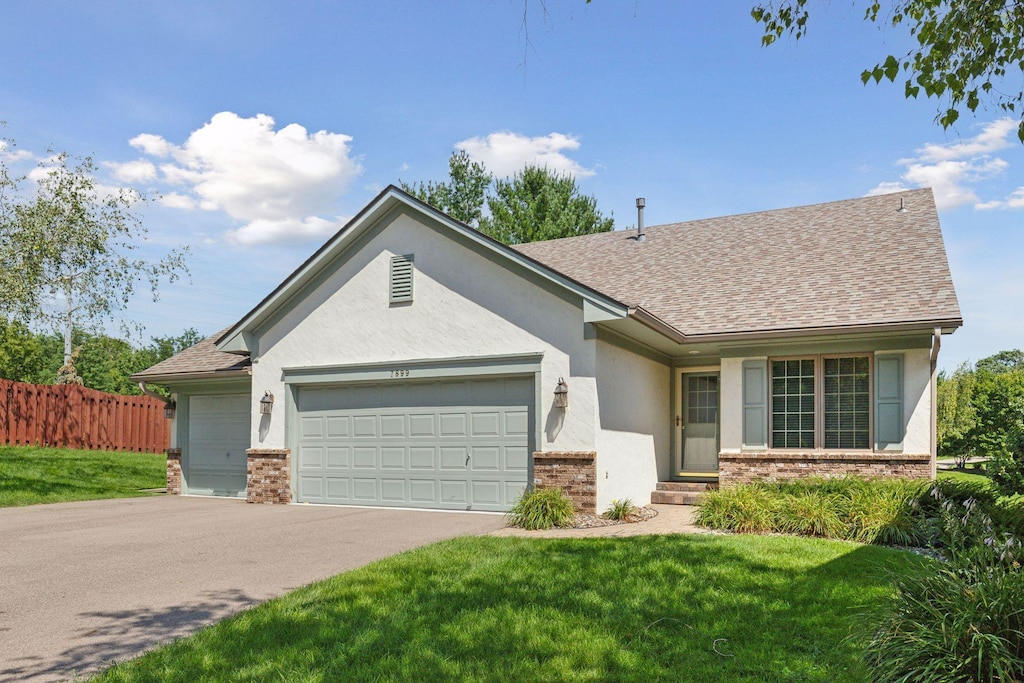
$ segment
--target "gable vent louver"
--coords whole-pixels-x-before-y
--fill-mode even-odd
[[[413,255],[392,256],[390,263],[389,295],[390,303],[400,303],[413,302]]]

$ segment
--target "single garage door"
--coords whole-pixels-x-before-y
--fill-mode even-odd
[[[526,377],[299,388],[298,395],[298,473],[297,499],[301,502],[505,511],[514,503],[527,484],[529,457],[533,447],[534,401],[533,376]]]
[[[250,402],[248,394],[229,395],[189,396],[189,431],[187,460],[184,474],[190,494],[241,497],[245,495],[247,470],[246,453],[250,440]]]

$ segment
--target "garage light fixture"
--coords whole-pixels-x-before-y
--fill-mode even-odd
[[[566,383],[562,377],[560,377],[556,388],[554,392],[555,399],[554,403],[555,407],[565,409],[568,405],[568,388]]]
[[[176,409],[176,401],[170,400],[165,402],[163,413],[165,419],[172,419],[175,417]]]
[[[260,400],[260,415],[270,415],[274,401],[274,395],[268,390],[266,390],[263,397]]]

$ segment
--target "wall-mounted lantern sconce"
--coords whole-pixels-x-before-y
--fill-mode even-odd
[[[164,406],[163,413],[165,419],[174,419],[176,412],[176,402],[172,400],[166,401]]]
[[[260,415],[270,415],[274,401],[274,395],[268,390],[266,390],[264,395],[260,400]]]
[[[566,383],[562,377],[560,377],[556,388],[554,392],[555,399],[554,403],[555,407],[565,409],[568,405],[568,388]]]

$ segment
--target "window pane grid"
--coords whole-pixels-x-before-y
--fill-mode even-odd
[[[773,360],[771,364],[772,418],[772,448],[814,448],[814,397],[815,383],[813,359]]]
[[[687,383],[687,423],[692,424],[713,424],[717,422],[718,397],[718,377],[689,377]]]
[[[847,448],[862,449],[870,448],[870,396],[869,357],[823,358],[824,412],[824,448],[829,449]]]

